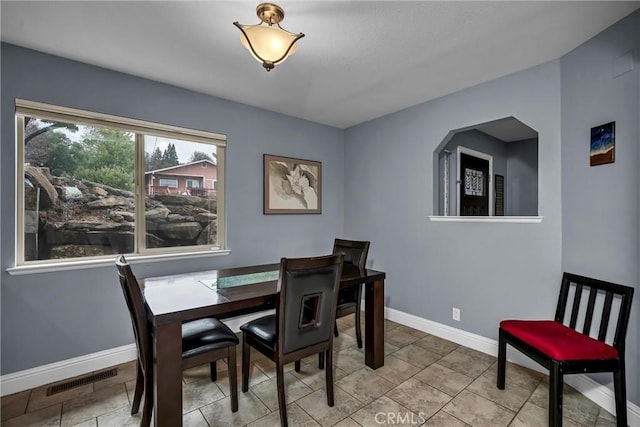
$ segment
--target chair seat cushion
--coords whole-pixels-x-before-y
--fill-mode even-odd
[[[223,323],[216,319],[212,318],[206,318],[188,322],[182,324],[183,358],[191,357],[203,353],[217,349],[237,345],[239,341],[235,333]]]
[[[540,320],[505,320],[500,323],[500,328],[523,341],[554,360],[564,361],[577,360],[591,360],[614,359],[619,358],[616,348],[583,334],[556,321]]]
[[[276,340],[276,314],[265,316],[249,322],[241,326],[240,329],[243,333],[249,334],[265,343],[269,347],[274,347]]]

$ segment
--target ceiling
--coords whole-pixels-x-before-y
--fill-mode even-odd
[[[640,7],[640,2],[582,1],[447,1],[372,1],[277,1],[287,14],[281,25],[289,31],[305,33],[295,54],[269,73],[239,44],[240,31],[231,23],[258,24],[255,8],[259,2],[229,1],[156,1],[118,2],[104,1],[4,1],[0,3],[2,41],[119,71],[340,128],[346,128],[459,90],[558,58]]]

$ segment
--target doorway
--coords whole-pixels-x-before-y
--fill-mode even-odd
[[[457,196],[458,216],[489,216],[493,215],[493,192],[491,188],[493,169],[493,160],[492,156],[460,146],[458,148],[458,172],[459,176]]]

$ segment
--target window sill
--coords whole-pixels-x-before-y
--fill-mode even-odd
[[[469,223],[473,222],[478,223],[541,223],[544,217],[540,216],[480,216],[476,217],[464,216],[429,216],[430,221],[437,222],[448,222]]]
[[[114,266],[115,255],[111,258],[107,258],[62,262],[39,264],[12,267],[5,270],[11,275],[21,275],[62,271],[85,269],[89,268]],[[127,255],[127,261],[131,264],[159,262],[165,262],[169,260],[178,260],[217,256],[224,256],[230,254],[231,250],[214,250],[210,251],[156,254],[150,255]]]

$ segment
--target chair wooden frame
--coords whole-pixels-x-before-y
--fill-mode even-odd
[[[351,260],[352,263],[361,270],[365,269],[370,243],[369,241],[360,241],[340,239],[334,239],[333,253],[337,253],[346,250],[360,253],[356,263]],[[357,344],[358,348],[362,348],[361,317],[361,310],[360,308],[362,296],[362,284],[352,285],[356,288],[354,293],[355,307],[350,306],[346,307],[341,307],[339,303],[337,309],[336,318],[344,317],[355,312],[355,324]],[[353,290],[349,287],[339,291],[340,295]],[[339,336],[338,328],[336,323],[335,328],[335,337]]]
[[[562,426],[562,397],[565,374],[612,372],[614,381],[615,402],[618,427],[627,427],[627,420],[625,370],[625,339],[634,292],[634,288],[564,272],[554,321],[563,324],[566,311],[569,302],[570,288],[574,288],[569,324],[564,326],[589,337],[593,320],[600,314],[600,323],[597,340],[613,347],[617,352],[617,357],[609,358],[577,360],[556,360],[529,343],[503,329],[502,322],[499,331],[499,340],[497,386],[500,390],[505,388],[506,355],[506,345],[509,344],[549,370],[549,426],[556,427]],[[612,344],[605,343],[610,320],[614,296],[621,300]],[[596,309],[596,298],[599,293],[605,293],[605,298],[600,311]],[[584,288],[589,288],[586,310],[581,305]],[[581,330],[579,330],[578,319],[584,317]]]
[[[131,318],[138,351],[136,382],[131,412],[132,416],[138,412],[143,392],[146,390],[140,427],[146,427],[150,425],[153,406],[154,386],[153,346],[151,330],[147,319],[143,296],[136,278],[124,257],[121,255],[116,258],[116,264],[120,282]],[[225,347],[212,350],[182,359],[182,370],[189,369],[206,363],[210,363],[210,375],[212,382],[217,380],[216,360],[227,358],[232,412],[238,412],[236,352],[236,344]]]
[[[344,253],[318,257],[290,259],[285,258],[281,259],[278,284],[279,294],[275,318],[276,330],[274,347],[267,345],[258,338],[246,332],[245,327],[251,323],[246,324],[241,327],[243,331],[242,348],[242,391],[247,393],[249,381],[250,347],[253,347],[271,360],[275,362],[278,399],[282,427],[287,427],[288,423],[287,418],[284,377],[284,365],[295,361],[295,370],[300,372],[300,360],[305,357],[320,353],[325,353],[327,367],[325,374],[328,406],[334,407],[333,370],[333,334],[329,328],[327,340],[285,353],[283,334],[285,327],[285,316],[283,312],[288,296],[287,288],[288,288],[287,272],[298,272],[322,269],[330,270],[335,269],[332,300],[330,309],[331,319],[335,320],[337,297],[337,291],[339,287]],[[324,327],[330,328],[332,323]],[[302,323],[303,328],[309,326]]]

